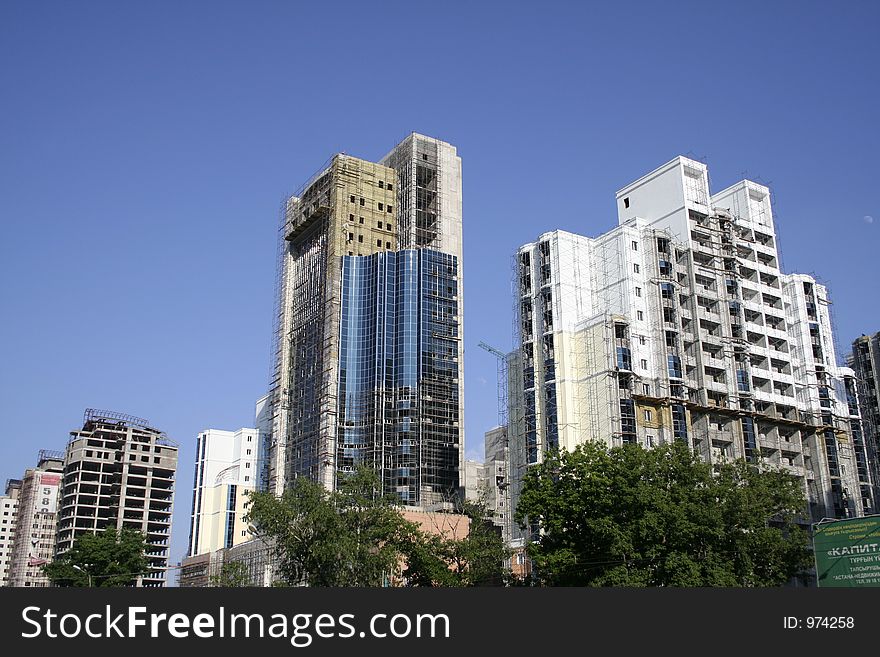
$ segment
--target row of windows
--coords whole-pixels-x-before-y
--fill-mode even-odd
[[[141,456],[140,459],[141,462],[149,463],[150,456]],[[129,454],[129,460],[132,461],[136,460],[137,455],[133,454]],[[157,464],[160,463],[160,457],[153,457],[153,463]]]
[[[393,231],[392,224],[387,222],[377,221],[377,229],[382,230],[383,228],[388,231]],[[366,222],[363,216],[358,217],[358,223],[362,225]],[[353,223],[355,220],[355,215],[350,213],[349,217],[349,221]]]
[[[390,204],[385,204],[381,202],[378,202],[377,205],[379,211],[385,211],[389,213],[393,213],[393,206]],[[366,199],[363,197],[359,197],[359,203],[362,207],[366,205]],[[353,203],[357,202],[356,196],[351,194],[350,198],[350,202]]]

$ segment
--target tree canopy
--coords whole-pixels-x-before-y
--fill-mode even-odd
[[[724,464],[715,470],[679,442],[647,450],[633,444],[610,449],[590,441],[573,451],[553,454],[527,472],[515,519],[536,531],[536,540],[527,548],[541,582],[550,585],[607,586],[667,586],[690,587],[713,586],[777,586],[785,583],[809,565],[807,533],[798,522],[807,508],[800,481],[781,471],[760,470],[743,461]]]
[[[148,562],[144,554],[146,546],[144,534],[136,530],[108,528],[101,532],[83,534],[75,538],[72,548],[43,567],[48,578],[54,585],[62,587],[116,587],[133,585],[139,574],[146,574]]]
[[[470,520],[468,536],[459,539],[449,538],[417,531],[409,533],[406,541],[400,548],[405,557],[403,576],[410,586],[441,586],[445,587],[498,586],[508,583],[510,576],[504,564],[511,554],[505,547],[500,533],[486,518],[488,514],[484,505],[475,503],[464,503],[458,510]]]
[[[383,586],[402,583],[409,586],[463,586],[499,583],[503,569],[504,549],[499,535],[493,539],[481,522],[471,521],[471,533],[467,538],[458,540],[424,532],[403,517],[398,498],[381,493],[381,483],[376,472],[362,466],[354,472],[341,477],[336,491],[329,491],[319,484],[304,477],[296,478],[280,498],[265,492],[251,493],[247,519],[258,535],[274,546],[282,585],[307,584],[313,586]]]

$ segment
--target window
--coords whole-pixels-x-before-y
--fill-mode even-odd
[[[638,264],[634,264],[633,267],[634,273],[640,273],[640,265]]]
[[[247,438],[247,442],[252,442],[252,440],[253,436],[248,436]]]
[[[386,223],[386,230],[391,231],[392,229],[392,227],[390,223]]]
[[[651,422],[653,419],[653,414],[651,410],[644,410],[644,420],[647,422]]]
[[[381,180],[379,180],[378,183],[378,187],[380,188],[384,188],[384,182]]]
[[[355,218],[355,215],[351,214],[349,216],[349,221],[353,222]]]
[[[379,211],[383,211],[384,209],[384,204],[380,202],[378,204],[378,209]]]
[[[637,251],[638,249],[638,245],[637,241],[632,241],[631,244],[632,250]]]
[[[382,221],[378,221],[377,224],[377,228],[381,230],[383,227],[383,223]]]
[[[391,205],[387,205],[387,212],[390,213],[392,212],[392,207]]]
[[[248,475],[246,475],[244,479],[245,479],[245,482],[248,482],[250,480],[250,476]]]
[[[358,235],[358,239],[359,243],[363,243],[363,235]]]
[[[246,451],[246,455],[251,455],[252,452],[251,449],[247,449]]]
[[[648,363],[646,359],[641,359],[640,362],[641,367],[644,371],[645,370],[648,368]]]
[[[422,154],[422,159],[427,162],[428,158],[427,154]]]
[[[391,242],[386,242],[386,249],[391,249]]]
[[[377,241],[377,246],[380,247],[382,246],[382,240],[380,239],[378,240]]]
[[[249,469],[251,465],[250,462],[247,462],[245,465],[246,468]]]
[[[648,384],[643,384],[643,394],[646,396],[650,396],[650,385]]]
[[[641,287],[636,287],[635,290],[635,296],[637,297],[641,297],[642,295],[642,291]]]
[[[680,357],[673,354],[668,354],[667,357],[668,375],[673,378],[682,378],[682,374]]]
[[[364,219],[363,217],[359,217],[359,222],[360,224],[364,224]]]
[[[639,343],[640,345],[644,345],[646,344],[646,340],[645,336],[639,336]]]
[[[350,242],[354,240],[354,234],[351,232],[349,232],[348,237],[348,241]]]
[[[365,206],[365,200],[362,196],[359,200],[361,206]]]
[[[624,207],[628,209],[630,206],[630,201],[628,197],[626,197],[623,199]]]
[[[393,188],[391,183],[389,183],[386,185],[386,189],[388,190],[392,190]]]
[[[644,317],[644,315],[642,311],[637,311],[637,320],[642,321],[643,321]]]
[[[630,363],[630,350],[625,347],[617,347],[617,366],[622,369],[629,370],[631,366]]]
[[[354,203],[356,199],[357,198],[353,195],[351,195],[350,198],[350,202]]]
[[[675,439],[687,441],[688,436],[687,431],[686,413],[684,405],[676,404],[671,407],[672,412],[673,434]]]

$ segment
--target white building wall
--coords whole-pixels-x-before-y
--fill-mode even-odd
[[[484,502],[486,497],[485,482],[486,481],[484,464],[474,460],[466,460],[465,463],[463,487],[466,501],[475,503]]]
[[[650,227],[669,231],[675,240],[681,242],[686,241],[689,229],[687,210],[692,208],[704,213],[708,213],[708,171],[703,163],[679,156],[617,192],[618,218],[621,225],[635,217],[643,218]]]
[[[248,539],[245,524],[242,518],[246,514],[247,491],[255,490],[259,479],[259,431],[254,428],[243,428],[233,432],[209,428],[199,434],[197,442],[197,459],[194,484],[189,556],[193,556],[227,547],[226,542],[229,511],[230,489],[236,486],[235,497],[234,520],[231,529],[232,546]]]
[[[11,558],[12,545],[15,534],[18,506],[18,498],[19,488],[11,490],[7,488],[6,494],[0,497],[0,587],[7,585],[7,575]]]

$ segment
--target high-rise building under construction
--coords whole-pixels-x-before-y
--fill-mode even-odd
[[[562,231],[548,232],[518,250],[515,260],[516,353],[509,358],[511,471],[515,498],[523,470],[554,448],[570,449],[591,438],[612,446],[634,442],[649,447],[680,439],[711,464],[738,457],[783,469],[802,478],[813,518],[855,516],[876,512],[869,471],[859,465],[866,456],[853,370],[837,365],[827,289],[810,276],[781,272],[768,187],[746,180],[711,195],[706,165],[680,156],[617,192],[619,226],[594,239]]]
[[[861,476],[863,492],[863,496],[874,495],[876,499],[880,498],[880,331],[871,335],[863,335],[852,342],[852,351],[847,362],[855,372],[857,380],[857,390],[863,421],[863,440],[865,444],[865,457],[858,465],[860,471],[867,471],[868,476]],[[870,480],[873,480],[873,491],[870,490]]]
[[[86,409],[81,429],[71,432],[65,455],[57,522],[56,557],[74,547],[77,537],[86,534],[96,534],[108,529],[120,530],[128,529],[143,533],[147,566],[145,572],[132,574],[133,580],[138,587],[164,587],[167,582],[174,492],[178,459],[178,445],[146,420],[117,412]]]
[[[379,471],[385,491],[396,493],[406,505],[429,506],[447,501],[457,492],[463,452],[463,395],[461,227],[461,163],[453,145],[412,133],[378,163],[338,153],[285,204],[280,228],[276,290],[274,367],[270,387],[271,429],[267,454],[266,487],[279,494],[294,476],[307,476],[333,489],[339,474],[364,463]]]

